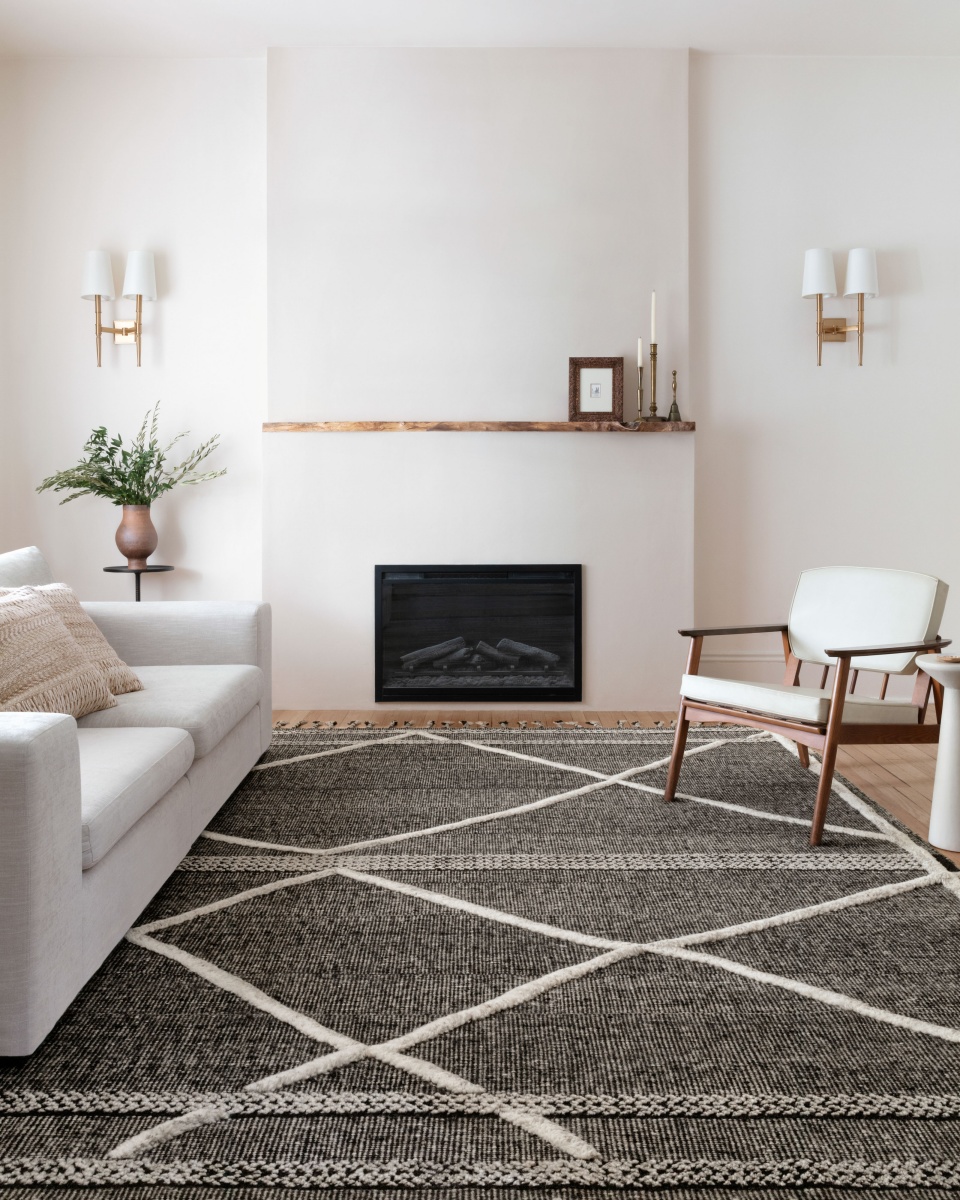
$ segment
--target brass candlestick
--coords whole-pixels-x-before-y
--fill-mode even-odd
[[[657,378],[657,356],[658,348],[656,343],[651,343],[650,348],[650,411],[648,419],[653,421],[662,420],[657,414],[656,388]]]
[[[641,421],[643,418],[643,365],[638,363],[638,403],[637,422]]]

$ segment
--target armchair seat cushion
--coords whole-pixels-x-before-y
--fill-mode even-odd
[[[195,757],[191,736],[183,729],[163,728],[138,729],[78,729],[81,799],[82,867],[85,871],[99,862],[148,810],[170,790],[187,771]]]
[[[785,685],[748,682],[696,675],[683,675],[680,694],[687,700],[721,705],[803,722],[826,724],[829,714],[831,691]],[[912,703],[849,695],[844,700],[843,724],[918,724],[918,709]],[[110,711],[95,716],[108,716]]]
[[[78,723],[81,729],[132,727],[160,727],[185,729],[194,742],[196,758],[204,757],[257,705],[263,693],[263,674],[259,668],[249,665],[185,665],[137,666],[137,672],[144,690],[117,696],[117,707],[82,718]]]

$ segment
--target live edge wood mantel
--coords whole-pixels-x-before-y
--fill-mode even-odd
[[[317,422],[265,422],[262,427],[264,433],[412,432],[441,432],[445,431],[488,432],[598,432],[626,434],[692,432],[696,427],[694,422],[657,421],[643,421],[632,427],[614,422],[601,422],[486,421],[339,421]]]

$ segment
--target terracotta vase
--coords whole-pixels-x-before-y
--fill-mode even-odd
[[[115,536],[117,547],[126,558],[128,567],[132,569],[146,568],[149,555],[153,553],[158,543],[158,534],[152,522],[149,505],[124,505],[122,519]]]

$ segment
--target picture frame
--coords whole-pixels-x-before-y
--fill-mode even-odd
[[[613,422],[623,424],[623,393],[624,359],[620,357],[570,357],[569,362],[569,421]]]

